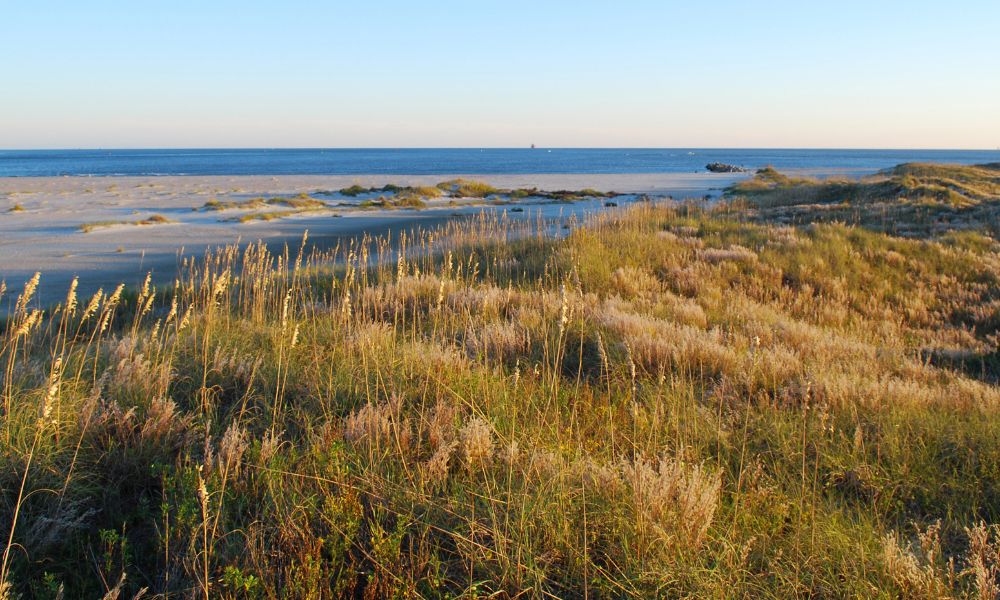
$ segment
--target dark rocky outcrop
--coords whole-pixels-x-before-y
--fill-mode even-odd
[[[746,173],[751,171],[745,167],[716,162],[706,165],[707,170],[714,173]]]

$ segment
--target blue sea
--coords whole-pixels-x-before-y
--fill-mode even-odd
[[[718,162],[755,168],[771,165],[780,170],[805,169],[832,173],[861,174],[873,172],[905,162],[937,162],[974,164],[1000,161],[1000,151],[905,150],[715,149],[622,149],[498,148],[464,149],[131,149],[87,150],[0,150],[0,176],[144,176],[167,175],[328,175],[517,174],[569,173],[602,174],[627,173],[680,173],[703,172],[707,163]]]

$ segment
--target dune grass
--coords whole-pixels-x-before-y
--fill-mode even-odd
[[[522,188],[503,193],[514,199],[529,197],[535,197],[564,202],[573,202],[593,198],[613,198],[621,195],[615,192],[603,192],[589,188],[578,190],[566,190],[546,191],[535,188]]]
[[[1000,244],[982,232],[914,240],[840,222],[792,226],[761,221],[758,211],[735,201],[711,208],[647,202],[593,216],[559,238],[545,222],[488,216],[388,239],[363,239],[322,252],[303,246],[275,257],[262,245],[221,250],[181,271],[175,286],[76,298],[75,285],[62,305],[42,314],[30,302],[37,280],[25,285],[0,336],[2,387],[0,521],[14,523],[0,575],[19,593],[40,597],[100,597],[107,593],[235,598],[418,597],[991,597],[1000,579],[1000,426],[997,347],[1000,328]]]
[[[362,209],[400,209],[404,208],[415,209],[419,209],[426,208],[428,205],[424,197],[416,194],[406,193],[399,193],[401,194],[388,196],[382,195],[378,197],[365,200],[359,203],[358,207]]]
[[[202,209],[208,211],[241,210],[248,210],[262,208],[270,206],[284,206],[297,209],[312,208],[322,208],[328,206],[325,202],[313,198],[306,193],[301,193],[294,197],[273,197],[269,198],[259,197],[241,201],[221,201],[217,199],[210,200],[203,205]]]
[[[212,199],[208,201],[202,206],[202,210],[209,211],[246,210],[260,208],[268,205],[265,198],[253,198],[247,200],[239,201],[235,200],[231,201],[223,201],[216,199]]]
[[[425,198],[436,198],[442,196],[444,192],[437,187],[431,186],[402,186],[394,184],[387,184],[381,187],[371,187],[367,188],[356,184],[349,187],[338,190],[340,194],[351,197],[356,197],[363,194],[374,193],[400,195],[402,194],[413,195]]]
[[[457,197],[484,198],[490,195],[499,193],[498,189],[484,182],[458,178],[453,180],[442,182],[437,185],[438,189],[447,192],[451,195]]]
[[[351,197],[355,197],[370,191],[368,188],[355,184],[351,186],[340,190],[339,191],[340,194]]]
[[[283,210],[281,211],[255,212],[245,214],[232,219],[240,223],[248,223],[256,221],[263,221],[265,222],[294,216],[303,213],[299,210]]]
[[[994,233],[1000,231],[1000,165],[962,166],[912,163],[900,165],[876,175],[859,180],[837,179],[790,178],[770,168],[760,170],[753,179],[739,183],[727,189],[727,197],[741,199],[747,206],[757,210],[764,220],[788,222],[839,221],[871,227],[903,235],[918,236],[961,229],[974,230],[989,226]]]
[[[241,223],[248,223],[256,221],[272,221],[314,212],[323,209],[308,205],[303,208],[295,208],[284,210],[276,210],[246,213],[231,220]]]
[[[175,221],[159,214],[155,214],[142,219],[130,221],[126,220],[110,220],[93,222],[81,224],[78,228],[82,233],[88,233],[98,229],[122,225],[135,226],[148,226],[153,225],[175,223]]]
[[[268,200],[268,204],[276,204],[300,209],[313,208],[322,208],[327,206],[326,202],[312,198],[307,193],[301,193],[293,198],[272,198]]]
[[[366,194],[381,194],[377,197],[367,199],[360,203],[362,207],[369,208],[381,206],[391,208],[395,207],[424,208],[429,200],[446,196],[452,198],[470,198],[481,199],[492,198],[494,202],[510,202],[531,197],[563,202],[572,202],[592,198],[612,198],[620,195],[614,192],[603,192],[591,189],[546,191],[535,188],[501,189],[480,181],[464,179],[456,179],[442,182],[434,186],[404,186],[389,184],[379,187],[366,187],[355,185],[339,190],[340,194],[350,197],[356,197]]]

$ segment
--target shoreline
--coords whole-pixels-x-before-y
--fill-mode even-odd
[[[204,175],[0,177],[0,280],[7,284],[6,298],[0,298],[0,314],[35,272],[43,274],[36,296],[41,307],[61,301],[73,278],[78,276],[81,294],[122,284],[139,285],[150,270],[157,284],[172,282],[182,256],[200,258],[208,250],[235,243],[245,244],[261,241],[274,247],[298,241],[307,229],[311,240],[317,243],[433,226],[486,211],[506,211],[511,218],[567,218],[606,209],[604,199],[596,198],[569,202],[517,200],[501,203],[472,198],[453,201],[431,200],[425,208],[361,208],[355,203],[362,198],[347,198],[335,192],[355,185],[371,188],[387,185],[430,186],[457,178],[482,182],[503,189],[536,188],[545,191],[589,189],[622,194],[613,204],[624,206],[642,196],[678,199],[719,197],[725,187],[752,175],[748,173],[700,173],[441,175]],[[294,197],[303,193],[329,205],[269,220],[239,221],[257,209],[206,211],[206,204],[213,200],[238,204],[257,197]],[[845,176],[839,169],[797,170],[796,175]],[[282,207],[266,207],[257,213],[280,213]],[[155,219],[145,226],[135,223]]]
[[[157,284],[172,282],[181,257],[201,257],[207,250],[234,243],[245,244],[260,241],[276,246],[297,241],[306,229],[314,243],[437,225],[484,211],[506,211],[513,218],[563,218],[605,209],[602,197],[570,202],[517,200],[499,205],[481,199],[431,200],[424,209],[363,209],[336,192],[349,186],[378,187],[386,185],[429,186],[457,178],[484,182],[500,189],[535,188],[546,191],[590,189],[624,194],[617,203],[625,204],[644,194],[656,197],[691,198],[718,197],[726,186],[745,178],[747,174],[690,174],[534,175],[430,175],[250,176],[0,177],[0,279],[6,282],[9,298],[0,299],[0,307],[12,301],[35,272],[43,273],[37,296],[40,307],[62,301],[73,277],[79,277],[80,294],[93,293],[99,287],[112,288],[118,284],[139,285],[149,270]],[[205,210],[210,201],[241,203],[260,197],[295,197],[304,194],[329,205],[270,220],[239,222],[240,216],[251,215],[255,209],[215,211]],[[262,212],[281,212],[279,207],[265,207]],[[154,219],[147,226],[135,223]]]
[[[500,188],[537,187],[544,189],[574,188],[591,188],[603,191],[650,193],[689,189],[696,190],[717,185],[723,186],[749,174],[698,172],[686,173],[609,173],[605,174],[575,173],[472,174],[462,173],[419,174],[305,175],[258,174],[250,175],[64,175],[42,176],[0,176],[0,195],[28,186],[43,186],[50,189],[70,189],[79,187],[85,182],[90,182],[90,187],[98,187],[105,183],[130,185],[147,184],[165,184],[180,190],[203,190],[208,186],[224,186],[240,184],[263,190],[279,190],[290,187],[296,188],[311,187],[338,189],[355,184],[373,186],[389,184],[410,185],[434,185],[443,181],[462,179],[486,182]],[[840,172],[840,169],[796,169],[796,171],[817,173]],[[64,182],[60,186],[53,182]]]

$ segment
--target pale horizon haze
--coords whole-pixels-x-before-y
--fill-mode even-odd
[[[948,3],[915,1],[816,3],[790,2],[520,2],[197,2],[151,3],[42,1],[4,4],[0,16],[0,148],[463,147],[687,147],[806,148],[937,148],[992,149],[1000,147],[1000,2],[964,0]]]

